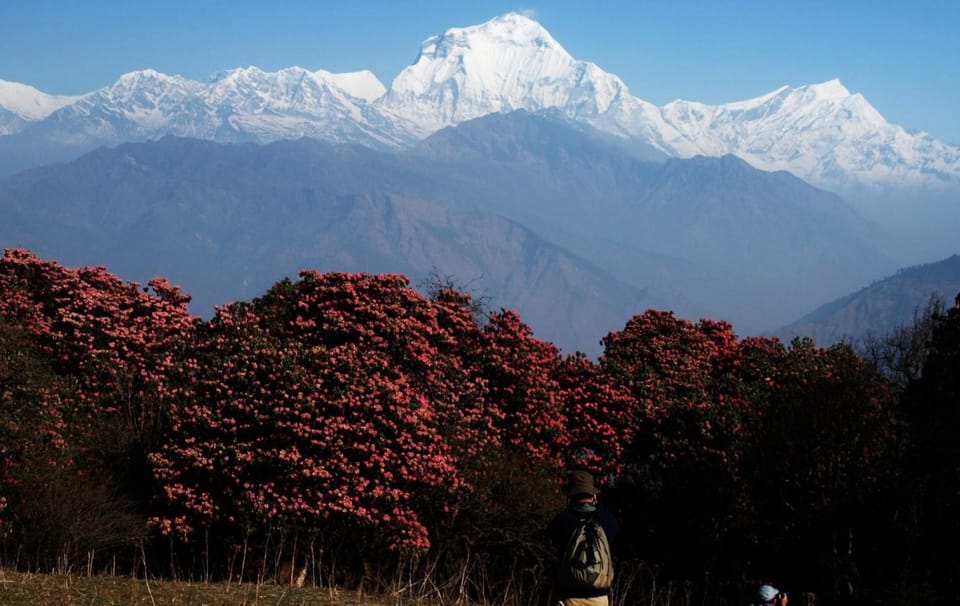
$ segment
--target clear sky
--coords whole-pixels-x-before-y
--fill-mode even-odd
[[[0,79],[24,83],[51,94],[79,94],[110,85],[123,73],[148,68],[197,80],[223,69],[253,65],[268,71],[293,66],[337,72],[370,69],[387,86],[402,69],[416,59],[422,39],[450,28],[478,24],[509,11],[523,12],[538,20],[575,58],[590,61],[621,77],[634,95],[658,105],[678,98],[715,104],[759,96],[783,85],[798,86],[839,78],[851,92],[860,92],[890,121],[911,130],[923,130],[948,143],[960,145],[960,0],[660,0],[524,1],[316,0],[260,1],[236,0],[0,0]]]

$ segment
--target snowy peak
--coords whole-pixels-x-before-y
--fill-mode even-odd
[[[357,142],[377,147],[398,145],[394,130],[370,108],[370,101],[383,96],[385,89],[370,71],[338,74],[321,70],[313,72],[300,67],[290,67],[271,73],[251,66],[219,72],[201,81],[168,75],[149,69],[124,74],[115,83],[63,108],[56,122],[45,127],[51,137],[63,142],[77,143],[85,138],[98,145],[159,138],[168,135],[225,141],[253,141],[264,142],[308,136],[332,140]]]
[[[171,86],[182,85],[186,80],[178,75],[168,75],[157,71],[153,69],[144,69],[127,73],[121,75],[117,82],[109,88],[112,90],[122,90]]]
[[[60,96],[46,94],[30,86],[14,82],[0,80],[0,135],[12,134],[31,122],[42,120],[57,110],[78,100],[80,96]]]
[[[90,97],[97,96],[106,99],[115,104],[132,104],[138,106],[151,106],[171,100],[179,100],[196,91],[198,83],[187,80],[180,76],[172,76],[158,72],[152,69],[147,69],[124,74],[112,85],[95,93]]]
[[[839,80],[835,78],[826,82],[804,86],[797,89],[802,95],[819,100],[831,100],[838,101],[851,96],[851,94]]]
[[[672,155],[690,157],[699,154],[714,156],[732,153],[765,170],[786,170],[819,186],[839,191],[856,184],[911,183],[933,183],[943,180],[960,180],[960,150],[935,141],[926,134],[911,134],[887,121],[860,93],[852,94],[838,79],[794,88],[786,86],[756,98],[715,106],[676,100],[660,108],[664,122],[681,135],[670,141]]]
[[[504,56],[519,53],[526,55],[547,53],[556,55],[562,61],[572,63],[573,59],[539,23],[518,13],[509,13],[479,25],[460,28],[452,28],[440,35],[430,37],[424,41],[416,64],[428,63],[449,58],[459,61],[467,57],[477,61],[476,57],[486,55],[494,61],[502,60]]]
[[[493,113],[522,109],[536,111],[548,108],[560,108],[570,116],[602,113],[617,99],[628,94],[626,87],[620,79],[589,63],[575,60],[538,22],[517,13],[510,13],[477,26],[450,29],[424,41],[417,61],[399,73],[381,104],[384,109],[419,126],[421,137],[446,126]]]
[[[852,95],[837,78],[823,83],[807,85],[794,88],[786,85],[773,91],[754,98],[723,104],[717,107],[723,108],[729,111],[748,110],[760,107],[779,107],[786,103],[797,105],[810,105],[820,103],[833,103],[842,101]],[[677,101],[676,103],[684,103],[684,101]]]
[[[124,74],[114,84],[83,97],[53,97],[24,85],[0,81],[0,135],[16,133],[39,121],[29,136],[83,147],[176,135],[222,141],[269,141],[307,136],[393,149],[411,145],[442,128],[487,115],[518,110],[549,111],[629,141],[629,145],[677,157],[736,155],[762,170],[786,170],[818,186],[838,191],[852,185],[960,183],[960,148],[941,143],[924,133],[910,133],[886,120],[862,95],[850,92],[838,79],[797,87],[785,86],[754,98],[718,105],[679,100],[658,107],[632,95],[621,79],[594,64],[573,58],[540,23],[520,13],[508,13],[478,25],[452,28],[423,41],[417,61],[397,74],[389,90],[368,70],[341,74],[291,67],[270,73],[253,66],[224,71],[198,82],[148,69]]]
[[[9,111],[15,113],[28,120],[42,119],[62,107],[78,100],[81,96],[60,96],[46,94],[30,86],[14,82],[0,80],[0,107]]]
[[[448,41],[466,42],[468,46],[472,43],[478,44],[529,47],[552,50],[571,60],[573,59],[541,24],[534,20],[521,14],[513,12],[495,18],[483,24],[465,28],[452,28],[442,37]],[[432,39],[437,40],[439,36]]]
[[[220,72],[207,79],[206,83],[222,94],[233,91],[249,94],[253,91],[269,94],[280,98],[287,97],[304,87],[319,90],[325,89],[334,93],[344,93],[348,96],[368,102],[372,101],[382,96],[387,91],[381,82],[369,71],[336,74],[323,70],[312,72],[296,66],[270,73],[253,66]]]
[[[319,70],[313,73],[315,77],[322,78],[329,81],[352,96],[370,102],[382,97],[386,92],[386,88],[372,72],[368,70],[335,74],[327,71]]]
[[[765,95],[752,99],[720,105],[715,108],[717,114],[726,113],[740,116],[745,120],[757,120],[768,119],[776,115],[807,116],[816,121],[827,119],[835,120],[834,114],[843,114],[843,118],[865,119],[878,127],[887,123],[882,117],[860,94],[851,94],[837,78],[820,84],[814,84],[793,88],[785,86]]]

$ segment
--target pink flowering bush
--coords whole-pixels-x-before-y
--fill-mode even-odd
[[[736,477],[744,419],[749,410],[736,375],[740,361],[739,342],[728,323],[706,320],[695,323],[673,317],[672,313],[651,310],[630,320],[622,331],[611,333],[605,340],[605,352],[599,363],[619,386],[629,390],[640,403],[638,432],[629,457],[634,462],[656,471],[650,480],[657,481],[657,475],[672,470],[686,470],[691,464],[702,470],[709,468],[728,477]]]
[[[560,448],[564,439],[565,418],[555,375],[561,359],[558,349],[552,344],[535,339],[529,326],[523,323],[517,313],[505,310],[491,314],[483,332],[483,346],[478,353],[480,370],[489,391],[497,438],[526,456],[537,460],[547,459],[559,462]]]
[[[127,429],[140,440],[155,440],[166,415],[166,403],[180,388],[175,380],[185,349],[189,347],[195,320],[186,307],[189,299],[160,277],[150,281],[150,290],[121,280],[101,267],[71,269],[43,260],[24,250],[12,249],[0,261],[0,319],[20,327],[39,351],[50,359],[55,373],[75,381],[65,403],[64,414],[91,420],[111,416],[121,419]]]
[[[162,531],[186,537],[200,525],[215,523],[262,527],[275,524],[320,532],[332,523],[348,523],[375,530],[384,545],[421,549],[430,546],[429,522],[455,506],[462,492],[470,488],[458,465],[480,453],[481,446],[496,438],[484,382],[464,364],[461,349],[479,344],[480,334],[467,309],[455,300],[431,301],[411,290],[402,276],[304,272],[298,282],[281,282],[255,302],[222,307],[201,335],[192,390],[177,409],[170,440],[153,458],[166,502],[174,513],[154,521]]]
[[[112,525],[124,517],[126,493],[143,490],[143,453],[164,437],[170,399],[181,388],[178,379],[184,351],[188,349],[195,321],[186,308],[187,298],[161,279],[151,281],[150,290],[120,279],[101,268],[69,269],[20,249],[10,249],[0,261],[0,323],[17,333],[12,361],[34,356],[48,377],[38,388],[3,390],[5,431],[4,464],[6,478],[15,478],[17,468],[31,470],[10,481],[23,483],[15,514],[25,520],[24,530],[80,549],[106,542],[128,540],[138,531]],[[49,544],[36,547],[57,551],[62,546]],[[85,511],[82,521],[74,510]]]
[[[563,467],[568,469],[577,468],[590,470],[603,483],[612,481],[622,473],[626,452],[633,444],[637,427],[644,421],[644,412],[638,400],[627,388],[614,382],[601,367],[582,356],[576,355],[565,358],[558,371],[559,398],[563,405],[565,424],[560,442],[563,448]]]
[[[153,554],[170,553],[169,568],[214,564],[220,576],[252,578],[282,559],[311,561],[317,579],[345,570],[353,582],[400,573],[430,575],[436,584],[458,577],[465,596],[497,603],[519,586],[540,590],[550,556],[539,532],[564,501],[559,489],[563,469],[586,468],[603,484],[603,498],[625,523],[619,552],[625,559],[642,558],[676,576],[797,573],[816,583],[857,568],[851,545],[877,550],[885,518],[870,504],[888,490],[898,464],[890,386],[847,346],[820,349],[808,340],[785,346],[774,338],[738,339],[727,322],[682,320],[667,312],[648,310],[605,338],[605,353],[596,363],[580,355],[563,357],[553,344],[538,339],[515,311],[502,310],[482,316],[471,297],[445,286],[423,297],[402,276],[303,272],[297,281],[283,280],[256,300],[225,305],[207,322],[188,312],[189,298],[160,278],[143,288],[97,268],[70,269],[14,248],[0,260],[0,538],[15,551],[27,544],[38,562],[93,550],[99,553],[143,539],[147,525],[154,534]],[[914,405],[918,407],[951,376],[948,357]],[[31,531],[50,538],[45,556]]]
[[[740,358],[739,343],[729,324],[705,319],[696,323],[674,317],[673,313],[651,310],[630,320],[622,330],[607,335],[600,366],[618,387],[628,390],[637,401],[632,441],[624,449],[622,463],[623,475],[618,485],[617,498],[623,501],[629,516],[641,521],[632,541],[636,557],[649,558],[651,552],[680,572],[708,567],[714,550],[725,538],[742,499],[741,456],[747,435],[744,430],[751,413],[749,401],[744,398],[737,375]]]

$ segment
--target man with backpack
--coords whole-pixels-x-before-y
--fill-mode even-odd
[[[613,565],[610,548],[619,532],[618,522],[610,512],[599,507],[597,497],[599,490],[590,471],[569,471],[564,484],[564,492],[568,498],[568,506],[551,521],[546,530],[547,537],[559,553],[555,578],[555,592],[561,606],[608,606],[610,589],[613,579]]]

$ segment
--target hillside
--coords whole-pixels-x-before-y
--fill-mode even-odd
[[[594,131],[524,112],[485,117],[441,132],[411,152],[384,152],[354,145],[336,145],[308,139],[267,144],[225,144],[174,138],[95,151],[71,163],[30,170],[0,182],[0,245],[22,246],[67,263],[107,265],[128,279],[169,278],[194,295],[198,313],[207,314],[214,304],[256,296],[275,280],[303,269],[403,273],[416,283],[434,271],[454,278],[497,307],[516,308],[540,335],[566,349],[598,354],[600,339],[649,307],[671,309],[686,318],[714,317],[732,321],[740,334],[752,334],[783,323],[896,267],[877,246],[874,228],[840,199],[785,173],[764,173],[733,157],[642,162]]]
[[[912,321],[914,311],[924,306],[932,296],[940,297],[949,305],[960,292],[960,256],[955,255],[941,261],[907,268],[849,295],[826,304],[797,321],[777,330],[775,334],[787,340],[797,336],[811,336],[819,344],[824,346],[843,340],[857,340],[869,334],[881,335]]]

